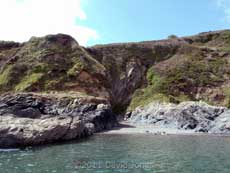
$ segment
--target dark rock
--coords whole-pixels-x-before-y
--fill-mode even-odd
[[[0,50],[11,49],[12,48],[16,48],[20,46],[20,43],[13,42],[9,41],[0,41]]]
[[[36,95],[22,94],[17,94],[13,95],[8,95],[4,97],[0,97],[0,147],[16,147],[32,145],[38,145],[48,143],[81,138],[103,130],[109,129],[117,124],[116,115],[113,113],[108,105],[98,105],[94,103],[76,104],[73,100],[59,99],[44,98]]]
[[[41,112],[37,109],[35,107],[35,109],[30,107],[29,108],[18,110],[13,111],[13,114],[17,116],[17,117],[32,118],[39,118],[41,116]]]
[[[89,115],[88,117],[87,115],[87,119],[88,121],[93,123],[95,127],[95,131],[101,131],[107,129],[111,129],[115,124],[116,126],[117,119],[116,121],[116,116],[111,110],[107,109],[103,110],[97,110]]]

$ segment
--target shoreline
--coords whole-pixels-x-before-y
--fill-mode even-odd
[[[192,130],[183,130],[172,128],[163,128],[155,125],[147,124],[136,124],[123,121],[118,123],[120,124],[119,125],[109,130],[94,133],[91,137],[93,136],[102,135],[108,136],[117,135],[140,135],[159,136],[195,136],[220,137],[230,137],[230,134],[222,133],[212,133],[196,132]],[[41,145],[35,145],[27,146],[24,148],[31,147],[51,146],[53,145],[69,143],[73,142],[75,140],[68,140],[70,141],[66,141],[51,143],[49,143]],[[17,151],[23,149],[20,147],[12,147],[6,148],[4,147],[0,147],[0,152],[8,152]],[[84,138],[83,138],[81,139],[86,139]]]
[[[124,122],[120,122],[118,126],[106,131],[100,132],[95,134],[118,135],[135,135],[135,134],[139,135],[143,134],[144,135],[180,135],[185,136],[183,135],[202,136],[213,136],[230,137],[230,134],[222,133],[212,133],[196,132],[193,130],[187,130],[171,128],[163,128],[159,126],[148,124],[137,124],[126,122],[122,121]]]

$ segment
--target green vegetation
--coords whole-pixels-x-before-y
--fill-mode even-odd
[[[41,63],[37,63],[33,69],[33,72],[36,73],[45,73],[49,71],[49,66],[47,64]]]
[[[4,66],[0,75],[0,92],[15,90],[14,89],[15,84],[17,84],[23,76],[26,70],[26,67],[22,64],[15,65],[17,64],[11,65],[12,64]]]
[[[222,47],[218,48],[219,51],[228,52],[230,52],[230,47]]]
[[[230,30],[228,30],[224,31],[215,33],[211,33],[195,36],[194,35],[195,40],[194,45],[197,45],[204,46],[212,48],[221,50],[222,51],[229,51],[230,41]]]
[[[178,103],[184,101],[190,100],[188,96],[181,93],[178,95],[174,95],[171,93],[169,93],[169,89],[171,84],[168,83],[167,78],[161,77],[158,75],[154,74],[153,69],[151,67],[147,73],[148,85],[146,88],[136,90],[133,96],[132,100],[128,109],[131,110],[132,110],[139,106],[144,106],[154,101],[159,102],[169,102]]]
[[[6,67],[3,71],[2,73],[1,71],[0,78],[0,88],[1,88],[8,85],[9,83],[10,77],[11,79],[11,75],[12,67],[14,66],[10,65]]]
[[[63,89],[68,82],[72,84],[77,83],[78,79],[77,78],[79,73],[84,69],[90,74],[99,73],[104,73],[105,69],[98,61],[91,57],[85,49],[79,46],[70,36],[60,35],[56,35],[54,36],[50,35],[45,37],[40,38],[34,37],[30,39],[30,41],[25,43],[20,49],[16,50],[15,48],[4,50],[0,50],[0,68],[3,69],[0,75],[0,92],[9,91],[43,91],[56,90]],[[6,63],[10,57],[12,59],[8,64],[1,64],[1,61]],[[16,52],[16,55],[12,54]]]
[[[186,93],[193,92],[193,90],[197,87],[208,86],[212,86],[219,85],[217,84],[223,82],[222,74],[223,74],[225,69],[223,67],[228,63],[221,59],[216,59],[210,62],[200,61],[190,61],[186,62],[182,65],[169,70],[164,77],[164,81],[161,85],[162,89],[164,89],[165,94],[169,94],[176,95],[178,94],[178,92],[182,91]]]
[[[80,61],[79,61],[75,63],[73,67],[68,70],[67,73],[68,77],[76,77],[81,71],[82,70],[84,69],[84,64]]]
[[[18,91],[25,91],[34,84],[38,83],[41,78],[42,78],[43,74],[44,73],[34,73],[30,74],[24,77],[20,83],[16,85],[15,90]]]
[[[224,82],[223,74],[229,74],[229,66],[227,61],[218,57],[208,61],[200,56],[188,56],[187,53],[183,59],[183,63],[173,65],[167,69],[163,69],[163,72],[159,73],[154,67],[154,66],[148,70],[146,77],[148,81],[147,87],[136,91],[133,96],[129,109],[133,109],[138,106],[143,106],[153,101],[166,102],[171,102],[178,103],[183,101],[192,100],[196,100],[195,97],[198,87],[212,87],[217,86]]]
[[[177,39],[178,37],[176,35],[172,34],[173,35],[169,35],[168,38],[169,39]]]
[[[129,111],[133,110],[137,107],[142,107],[149,104],[150,103],[154,101],[161,102],[169,102],[169,98],[163,94],[159,93],[154,93],[154,92],[151,88],[147,88],[145,89],[141,89],[137,90],[134,94],[131,102],[128,108]]]
[[[44,84],[44,89],[45,91],[54,90],[58,90],[62,87],[60,85],[64,84],[63,78],[58,78],[54,79],[46,80]],[[63,83],[60,82],[63,81]]]
[[[224,40],[225,44],[230,44],[230,31],[227,31],[223,32],[220,36],[220,38]]]

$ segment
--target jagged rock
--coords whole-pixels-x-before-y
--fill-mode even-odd
[[[34,108],[30,108],[30,107],[25,109],[19,110],[12,111],[14,112],[12,113],[18,117],[33,118],[39,118],[41,115],[41,113],[38,109]]]
[[[102,105],[98,106],[94,103],[85,103],[78,104],[70,99],[57,99],[41,97],[37,95],[25,94],[17,94],[13,95],[9,95],[0,98],[0,147],[16,147],[49,143],[79,138],[91,135],[96,132],[111,128],[116,125],[116,116],[113,114],[108,105]]]
[[[129,122],[136,123],[149,124],[153,124],[159,127],[176,129],[191,130],[195,132],[224,133],[226,132],[230,133],[230,128],[228,128],[230,124],[230,111],[223,107],[211,106],[203,102],[184,102],[178,105],[174,104],[153,103],[143,108],[138,108],[132,112],[131,116],[128,120]]]
[[[212,127],[210,131],[210,133],[215,133],[226,134],[230,134],[230,110],[227,110],[224,112],[211,123],[211,127]]]

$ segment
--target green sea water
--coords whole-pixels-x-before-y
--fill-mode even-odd
[[[81,141],[55,145],[49,145],[41,147],[37,147],[20,150],[0,150],[0,173],[92,173],[114,173],[118,172],[143,173],[230,173],[230,137],[206,136],[178,136],[174,135],[170,136],[138,135],[105,135],[99,134]]]

